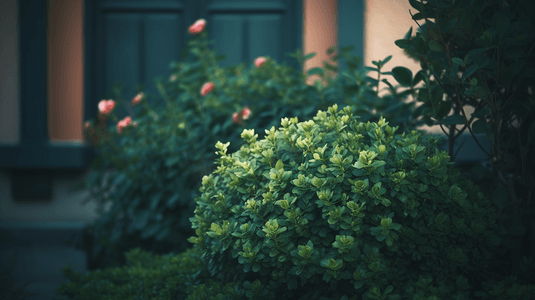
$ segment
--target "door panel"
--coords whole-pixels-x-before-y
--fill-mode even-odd
[[[247,25],[248,29],[249,53],[248,60],[253,60],[259,56],[270,55],[279,62],[284,58],[283,48],[281,44],[283,42],[279,38],[282,34],[282,16],[278,15],[260,14],[254,14],[247,18],[248,23]]]
[[[136,89],[140,84],[145,94],[159,95],[154,83],[156,77],[168,78],[170,74],[170,62],[179,60],[179,52],[185,44],[185,36],[187,32],[187,21],[183,18],[187,10],[191,11],[191,1],[185,0],[160,0],[156,1],[142,0],[129,1],[121,0],[99,0],[96,9],[96,44],[97,62],[96,79],[97,101],[104,98],[114,98],[112,91],[114,84],[120,82],[122,86],[122,96],[129,100],[136,94]],[[126,113],[120,110],[119,114]]]
[[[131,13],[109,13],[105,15],[105,45],[104,50],[105,58],[104,62],[105,70],[105,84],[104,88],[106,92],[110,92],[113,84],[117,81],[124,82],[123,91],[125,93],[131,92],[134,87],[132,84],[140,82],[142,61],[139,45],[142,45],[142,38],[139,31],[140,23],[140,18],[139,14]],[[108,98],[115,98],[112,93]]]
[[[226,59],[219,62],[220,66],[225,66],[240,62],[245,55],[246,52],[244,48],[246,38],[245,35],[246,28],[245,27],[246,23],[242,15],[230,14],[225,14],[221,15],[217,15],[213,16],[207,26],[211,37],[215,42],[215,48],[218,54],[226,54]]]
[[[215,41],[214,49],[216,49],[218,54],[224,54],[228,57],[220,62],[222,66],[237,64],[246,61],[250,63],[258,56],[270,56],[279,63],[286,62],[297,68],[298,64],[284,55],[288,52],[293,52],[298,48],[302,48],[302,1],[288,0],[273,1],[261,0],[248,1],[226,0],[205,0],[200,12],[206,16],[210,38]]]
[[[141,74],[140,82],[143,82],[146,91],[156,93],[154,81],[155,77],[163,77],[163,81],[168,79],[171,70],[170,63],[179,59],[178,55],[182,46],[179,34],[178,33],[183,30],[180,25],[184,23],[180,14],[147,14],[144,19],[144,32],[145,42],[143,46],[144,51],[142,59],[144,62],[143,69],[145,70]]]

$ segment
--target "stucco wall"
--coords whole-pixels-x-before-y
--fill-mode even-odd
[[[394,42],[399,39],[402,39],[409,29],[414,26],[413,31],[414,33],[416,24],[412,19],[408,9],[414,10],[410,5],[408,0],[366,0],[365,25],[365,66],[373,66],[372,61],[377,61],[382,60],[392,54],[392,59],[385,66],[385,71],[389,71],[394,67],[399,66],[403,66],[411,69],[414,75],[420,69],[419,64],[406,56],[400,48],[396,46]],[[391,76],[387,79],[392,83],[397,83]]]
[[[315,52],[316,56],[305,62],[304,67],[305,72],[314,67],[323,67],[323,61],[328,60],[332,55],[327,55],[326,50],[337,43],[337,8],[335,0],[304,0],[303,5],[304,16],[303,49],[305,54]],[[307,84],[312,84],[319,79],[319,75],[314,75],[307,78]]]
[[[48,29],[48,101],[48,121],[50,140],[55,141],[82,143],[83,109],[83,1],[61,0],[48,0],[49,4]]]

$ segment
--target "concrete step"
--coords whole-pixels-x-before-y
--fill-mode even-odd
[[[81,238],[86,227],[85,223],[78,222],[14,223],[0,222],[0,270],[6,272],[12,258],[16,253],[16,259],[10,276],[17,287],[30,283],[25,287],[26,291],[36,294],[36,296],[28,299],[41,300],[52,300],[55,296],[55,289],[66,280],[60,270],[70,264],[75,271],[82,272],[87,272],[87,258],[85,252],[68,245],[69,239]]]

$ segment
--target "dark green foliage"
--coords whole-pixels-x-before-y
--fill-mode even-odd
[[[432,0],[426,1],[410,0],[417,29],[414,36],[410,29],[405,38],[395,42],[412,57],[419,61],[422,68],[418,73],[424,78],[423,85],[417,89],[417,100],[422,104],[419,108],[427,124],[440,124],[448,138],[450,152],[452,156],[455,139],[465,130],[472,135],[483,134],[490,140],[490,149],[484,149],[492,166],[492,172],[487,172],[484,180],[489,182],[489,193],[500,210],[502,224],[507,228],[509,234],[504,241],[510,252],[506,258],[509,262],[508,272],[516,270],[523,255],[529,255],[535,259],[535,200],[535,142],[535,99],[534,95],[535,61],[535,2],[531,0]]]
[[[497,214],[492,205],[470,181],[463,180],[449,162],[449,157],[435,148],[436,139],[416,132],[398,134],[383,118],[376,123],[357,122],[349,107],[339,112],[335,106],[318,113],[314,120],[299,123],[297,118],[281,119],[282,128],[266,130],[266,138],[260,141],[253,130],[244,130],[241,135],[246,144],[234,154],[227,154],[228,144],[217,143],[219,157],[217,170],[212,175],[204,177],[193,226],[199,235],[189,239],[198,245],[178,255],[155,255],[136,249],[126,254],[126,266],[93,271],[83,276],[66,267],[64,273],[68,281],[58,288],[57,293],[61,299],[181,299],[195,300],[290,299],[336,300],[341,299],[527,299],[535,292],[535,285],[528,285],[526,280],[535,268],[532,260],[525,257],[515,275],[503,278],[492,272],[494,254],[504,250],[496,220]]]
[[[383,98],[376,95],[380,85],[359,72],[359,58],[350,55],[351,47],[344,48],[318,71],[325,84],[306,85],[306,77],[301,71],[285,65],[281,65],[269,58],[261,67],[245,64],[223,68],[217,64],[218,56],[208,47],[207,32],[203,32],[189,41],[182,61],[172,64],[174,78],[164,82],[160,79],[155,82],[161,96],[149,95],[134,107],[123,96],[119,86],[104,99],[114,98],[118,105],[107,118],[107,123],[100,119],[93,120],[87,132],[89,141],[95,141],[98,155],[84,186],[90,191],[90,199],[98,202],[100,217],[89,227],[87,243],[82,247],[88,252],[91,269],[123,264],[121,253],[137,246],[154,253],[179,252],[189,246],[186,239],[193,234],[189,218],[193,215],[194,199],[200,185],[202,176],[213,171],[215,157],[213,146],[218,140],[231,141],[231,151],[238,150],[241,143],[240,133],[245,128],[253,128],[260,132],[277,124],[282,117],[311,118],[316,112],[336,103],[353,105],[357,114],[368,120],[378,120],[380,115],[391,118],[391,123],[409,131],[418,125],[413,118],[414,104],[404,102],[410,93],[404,92],[396,93],[397,89],[386,82],[392,92]],[[138,125],[127,127],[118,135],[115,122],[126,115],[120,115],[122,107]],[[344,56],[349,70],[332,80],[332,71],[337,70],[331,63]],[[247,106],[253,114],[237,123],[233,122],[232,114],[240,112]],[[213,82],[216,88],[205,96],[200,96],[200,90],[205,82]],[[302,64],[314,54],[303,55],[300,49],[291,55]],[[377,67],[383,67],[385,60]]]
[[[87,274],[81,274],[74,271],[69,266],[62,271],[68,282],[62,284],[57,290],[57,299],[85,299],[89,300],[100,299],[104,300],[119,299],[123,300],[136,299],[185,299],[187,295],[187,286],[195,284],[199,279],[207,276],[206,269],[199,255],[194,250],[190,249],[178,255],[154,255],[139,249],[135,249],[126,253],[126,262],[124,266],[92,271]]]
[[[297,118],[282,119],[280,129],[266,130],[266,139],[259,140],[253,130],[244,130],[241,136],[248,143],[235,153],[227,154],[229,144],[217,143],[219,151],[218,166],[212,175],[205,176],[192,223],[198,235],[189,239],[202,249],[212,276],[220,281],[249,282],[270,299],[315,299],[321,297],[333,299],[363,295],[364,299],[408,299],[414,296],[465,299],[477,291],[481,282],[488,279],[493,265],[493,255],[505,251],[501,240],[502,228],[495,223],[498,215],[492,203],[469,181],[463,179],[449,161],[449,156],[435,147],[437,139],[415,132],[399,134],[382,118],[376,123],[358,122],[348,106],[339,112],[335,105],[326,112],[319,111],[314,120],[299,123]]]

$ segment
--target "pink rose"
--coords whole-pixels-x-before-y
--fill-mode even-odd
[[[172,74],[169,79],[170,82],[171,80],[171,82],[176,80],[176,75],[174,74]]]
[[[190,34],[195,35],[196,35],[202,32],[206,24],[206,21],[203,19],[198,19],[194,24],[190,26],[188,30]]]
[[[121,133],[123,129],[131,124],[132,120],[130,116],[127,116],[122,120],[118,122],[117,126],[117,130],[119,134]]]
[[[137,94],[133,99],[131,104],[133,105],[131,106],[134,106],[140,103],[141,101],[144,97],[144,93],[140,92],[142,93]]]
[[[266,58],[261,56],[261,57],[256,58],[254,62],[255,66],[257,67],[261,67],[267,60]]]
[[[232,121],[235,123],[241,123],[241,119],[239,114],[238,112],[234,112],[232,115]]]
[[[205,96],[215,88],[215,87],[214,83],[210,82],[206,82],[202,87],[200,92],[201,96]]]
[[[249,108],[250,107],[245,107],[241,112],[241,117],[243,120],[247,120],[250,116],[252,112],[251,111]]]
[[[91,126],[91,122],[90,121],[86,121],[84,124],[85,131],[86,129],[87,131],[90,127]]]
[[[105,115],[109,115],[113,109],[115,105],[115,101],[111,100],[101,100],[98,105],[99,110],[100,114]]]

